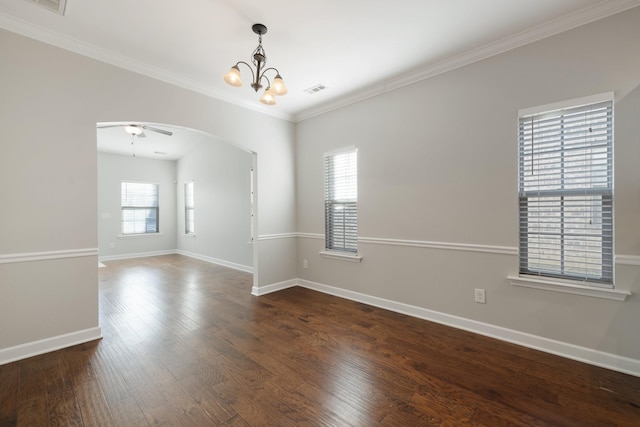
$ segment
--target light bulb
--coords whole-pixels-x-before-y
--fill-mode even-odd
[[[289,92],[285,85],[281,76],[278,73],[274,79],[271,88],[271,92],[276,95],[280,96],[285,95]]]
[[[275,97],[271,91],[271,87],[268,87],[265,91],[259,101],[267,105],[275,105],[276,103]]]
[[[126,126],[125,127],[125,131],[130,134],[133,135],[137,135],[141,134],[143,130],[142,129],[141,127],[133,125],[128,125]]]
[[[240,76],[240,71],[237,65],[235,65],[230,69],[228,73],[224,75],[224,81],[230,85],[235,87],[239,87],[243,84],[242,83]]]

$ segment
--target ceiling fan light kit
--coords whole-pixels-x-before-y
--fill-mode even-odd
[[[267,27],[262,24],[254,24],[252,27],[253,32],[258,34],[259,42],[257,47],[252,54],[252,62],[255,67],[255,73],[252,66],[246,62],[242,61],[237,62],[223,77],[224,81],[230,85],[236,87],[242,86],[239,65],[242,64],[248,67],[252,74],[252,80],[251,87],[257,92],[263,87],[262,80],[266,80],[267,86],[259,102],[269,105],[276,105],[275,96],[284,96],[288,91],[278,70],[272,67],[264,69],[267,59],[266,54],[262,46],[262,35],[267,33]],[[265,74],[272,69],[276,74],[272,83]]]
[[[132,135],[140,135],[143,131],[144,130],[140,127],[135,125],[129,125],[125,126],[125,131],[128,133]]]

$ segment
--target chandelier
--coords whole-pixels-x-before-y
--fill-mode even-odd
[[[263,86],[262,84],[263,78],[266,82],[267,86],[260,100],[263,104],[272,105],[276,104],[275,95],[281,96],[285,95],[288,91],[277,69],[272,67],[264,69],[267,59],[266,54],[262,45],[262,35],[267,33],[267,27],[262,24],[254,24],[252,27],[253,32],[258,34],[258,47],[253,51],[252,58],[252,62],[255,67],[255,73],[252,66],[246,62],[240,61],[235,64],[223,78],[225,82],[235,87],[240,87],[242,83],[240,76],[239,64],[244,64],[249,68],[252,74],[252,81],[251,86],[257,93]],[[275,71],[276,75],[271,82],[265,73],[272,70]]]

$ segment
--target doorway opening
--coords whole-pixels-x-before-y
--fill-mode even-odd
[[[177,253],[250,273],[257,278],[257,218],[255,214],[257,201],[257,154],[249,150],[205,132],[169,124],[140,122],[97,122],[98,180],[98,228],[99,262]],[[134,192],[125,194],[124,186],[130,189],[147,189],[143,195]]]

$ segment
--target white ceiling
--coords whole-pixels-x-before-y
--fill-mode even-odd
[[[252,0],[183,0],[177,1],[141,0],[67,0],[64,16],[52,12],[30,0],[0,0],[0,27],[204,94],[289,120],[299,121],[330,110],[440,73],[640,5],[640,0],[325,0],[320,1]],[[183,129],[157,125],[175,132],[172,138],[151,132],[131,143],[131,137],[120,128],[98,129],[98,150],[108,152],[138,156],[175,160],[207,136]],[[259,96],[250,87],[250,72],[241,66],[244,87],[236,88],[224,84],[222,77],[237,61],[249,62],[258,41],[251,29],[253,23],[263,23],[269,30],[262,40],[269,66],[278,68],[289,90],[286,96],[277,98],[277,106],[266,106],[258,102]],[[322,83],[327,89],[312,95],[303,90]]]
[[[252,0],[190,0],[170,1],[148,0],[66,0],[66,14],[62,16],[26,0],[0,0],[0,26],[92,57],[222,99],[286,119],[297,121],[364,98],[639,5],[640,0],[325,0],[320,1]],[[258,102],[259,95],[249,87],[250,77],[247,69],[242,68],[244,86],[234,89],[223,82],[222,75],[239,60],[250,62],[250,56],[257,43],[257,36],[251,30],[251,24],[264,23],[270,29],[262,39],[268,58],[268,65],[279,69],[290,91],[275,106],[264,106]],[[322,83],[327,89],[312,96],[303,90]]]

